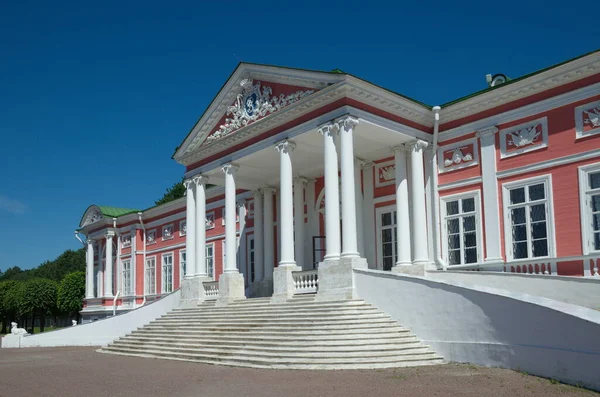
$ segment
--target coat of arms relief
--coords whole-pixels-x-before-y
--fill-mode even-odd
[[[297,91],[287,95],[282,94],[272,97],[272,88],[268,86],[262,86],[260,81],[254,83],[252,79],[243,79],[240,84],[242,88],[242,93],[238,94],[236,100],[233,105],[228,107],[226,115],[232,117],[227,117],[224,124],[220,125],[218,129],[211,135],[207,137],[206,142],[209,143],[222,138],[239,129],[271,113],[275,112],[312,94],[315,90]]]

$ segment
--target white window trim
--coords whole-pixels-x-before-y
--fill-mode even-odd
[[[173,292],[174,290],[174,281],[175,283],[174,274],[174,269],[175,265],[174,258],[174,253],[175,252],[172,251],[165,253],[164,252],[161,256],[161,290],[160,292],[161,294]],[[164,258],[170,256],[171,258],[171,273],[172,271],[171,280],[171,291],[168,292],[163,289],[164,284],[165,280],[164,263]]]
[[[507,261],[527,261],[538,260],[546,258],[556,258],[555,230],[554,217],[552,174],[543,175],[519,180],[502,184],[502,198],[503,206],[505,254]],[[512,236],[510,214],[508,210],[510,203],[509,189],[522,187],[537,183],[545,182],[547,186],[547,190],[548,216],[547,220],[548,234],[548,256],[531,258],[514,259],[512,247]]]
[[[186,249],[182,249],[180,250],[179,251],[179,259],[180,279],[180,283],[185,277],[185,275],[183,267],[183,255],[186,255],[186,261],[185,259],[186,265],[187,268],[187,260]]]
[[[146,233],[145,244],[147,245],[151,245],[156,243],[156,229],[151,229],[153,230],[147,230]],[[150,242],[148,240],[148,235],[149,235],[152,234],[154,235],[154,241]]]
[[[590,107],[600,106],[600,101],[593,101],[595,102],[590,102],[575,108],[576,135],[576,139],[579,139],[598,134],[600,133],[600,127],[594,128],[588,131],[584,131],[583,119],[582,112],[587,109],[592,108]]]
[[[479,164],[479,159],[478,138],[472,138],[470,139],[464,140],[457,142],[444,146],[438,148],[437,158],[439,159],[438,163],[438,167],[439,173],[454,171],[460,169],[471,167]],[[458,164],[453,164],[447,167],[444,163],[444,153],[453,150],[469,145],[473,145],[472,160],[467,162],[462,161]]]
[[[210,242],[205,244],[205,252],[206,254],[206,248],[209,246],[213,247],[212,248],[212,259],[213,263],[212,270],[212,277],[214,281],[215,279],[216,268],[215,253],[215,242]],[[204,264],[206,270],[206,259],[209,257],[205,254],[205,262]]]
[[[600,253],[600,250],[593,250],[593,234],[591,229],[592,221],[590,217],[591,208],[588,205],[587,195],[588,187],[588,178],[590,173],[595,172],[600,172],[600,163],[596,163],[578,167],[579,185],[580,217],[582,244],[582,251],[584,255],[587,255]]]
[[[121,287],[123,294],[123,296],[129,296],[133,295],[133,282],[134,284],[133,276],[132,261],[130,257],[129,259],[127,259],[121,260]],[[129,262],[129,280],[130,282],[129,291],[125,291],[124,275],[125,271],[125,263]]]
[[[543,117],[535,120],[530,121],[504,129],[499,132],[501,152],[501,159],[519,155],[533,151],[539,150],[548,147],[548,128],[547,117]],[[507,142],[506,137],[510,134],[526,127],[536,125],[541,123],[542,131],[542,138],[540,143],[533,145],[528,145],[511,151],[507,151]]]
[[[477,258],[477,263],[483,263],[484,259],[483,244],[483,230],[481,196],[481,191],[478,189],[440,197],[440,215],[442,223],[441,227],[442,245],[442,255],[449,268],[455,266],[459,266],[459,264],[455,265],[449,265],[448,246],[448,239],[447,226],[445,220],[447,213],[446,202],[465,199],[474,197],[475,201],[475,219],[477,230],[476,236]],[[468,265],[475,265],[473,264],[465,264]]]
[[[172,222],[171,224],[167,224],[162,226],[161,231],[161,240],[164,241],[170,240],[174,238],[175,231],[174,230],[174,225]],[[169,228],[170,226],[171,230],[172,228],[170,237],[165,237],[164,233],[165,229]]]
[[[156,259],[157,255],[153,255],[151,256],[147,256],[144,265],[144,293],[147,295],[153,295],[157,294],[157,287],[156,283],[157,279],[156,274],[156,266],[157,262]],[[149,286],[146,278],[146,274],[148,269],[148,261],[150,260],[154,260],[154,293],[150,293],[149,290],[148,286]]]
[[[186,234],[186,232],[183,232],[183,227],[184,223],[186,225],[187,220],[181,220],[179,223],[179,231],[180,237],[185,236]]]
[[[396,211],[396,204],[383,207],[377,207],[375,213],[376,211],[376,237],[377,253],[377,257],[376,270],[383,270],[383,265],[382,240],[382,233],[381,214],[384,213]],[[397,246],[393,248],[397,251]],[[392,269],[395,265],[395,262],[392,266]]]

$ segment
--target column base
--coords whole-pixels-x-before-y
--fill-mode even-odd
[[[425,276],[425,272],[426,264],[424,263],[417,263],[413,264],[397,264],[390,270],[394,273],[406,274],[411,275],[421,276]]]
[[[195,276],[191,277],[187,277],[182,280],[181,286],[181,290],[180,307],[193,307],[204,302],[205,298],[205,293],[204,288],[202,283],[205,281],[211,281],[213,278],[202,276]]]
[[[486,258],[482,266],[482,270],[491,271],[504,271],[504,269],[505,263],[503,258],[499,257],[500,258]]]
[[[216,302],[216,306],[225,306],[234,301],[246,299],[245,292],[245,284],[243,275],[238,272],[233,272],[231,273],[223,273],[219,279],[219,296]]]
[[[252,285],[252,297],[268,297],[272,296],[273,292],[273,279],[264,279],[260,281],[255,281]]]
[[[273,278],[273,294],[271,299],[271,303],[285,303],[287,300],[292,298],[295,292],[295,284],[292,273],[294,271],[301,271],[301,267],[294,265],[281,265],[274,269]]]
[[[368,264],[365,258],[343,258],[332,260],[325,260],[319,264],[318,273],[318,280],[319,286],[315,301],[325,301],[354,299],[358,298],[355,286],[353,269],[357,268],[362,269],[368,269]]]

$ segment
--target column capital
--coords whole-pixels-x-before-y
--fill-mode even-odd
[[[107,231],[105,235],[106,240],[111,239],[115,236],[115,232],[113,231]]]
[[[273,187],[269,186],[265,186],[260,189],[260,191],[264,194],[274,194],[274,193],[276,189]]]
[[[488,136],[492,136],[496,133],[498,132],[498,128],[495,126],[490,126],[479,130],[477,130],[476,135],[477,138],[487,137]]]
[[[300,176],[293,178],[293,182],[294,184],[299,183],[303,185],[306,185],[308,183],[308,179],[304,177]]]
[[[230,175],[234,175],[237,171],[239,168],[240,167],[236,164],[232,163],[228,163],[223,165],[222,164],[221,170],[226,174]]]
[[[393,146],[391,149],[391,150],[393,153],[400,152],[404,152],[408,151],[406,144],[398,144],[400,145]]]
[[[337,127],[337,132],[345,131],[349,131],[353,129],[353,127],[359,124],[359,120],[356,118],[349,115],[346,115],[334,121],[334,122]]]
[[[367,161],[363,159],[358,157],[354,157],[354,164],[357,165],[362,168],[363,166],[366,162]]]
[[[253,197],[262,196],[262,192],[263,193],[261,189],[259,188],[260,189],[256,189],[252,191],[252,195]]]
[[[406,150],[412,152],[416,152],[420,150],[424,149],[429,145],[428,142],[421,140],[418,140],[405,144]]]
[[[371,161],[365,161],[362,165],[361,167],[363,170],[373,168],[375,166],[375,162]]]
[[[90,238],[87,238],[86,242],[89,247],[90,244],[93,248],[94,242],[94,240]]]
[[[184,185],[186,189],[191,189],[189,188],[193,187],[193,178],[188,178],[190,179],[186,179],[183,181],[183,185]]]
[[[292,152],[295,149],[296,145],[293,141],[287,140],[285,140],[280,142],[275,145],[275,149],[279,152],[282,153],[282,152],[287,154]]]
[[[336,128],[334,123],[330,122],[318,127],[318,132],[323,136],[327,135],[331,136],[336,132]]]
[[[241,199],[236,202],[236,207],[238,208],[247,206],[246,205],[246,201],[245,199]]]
[[[209,178],[208,176],[199,174],[200,175],[195,175],[192,179],[193,183],[195,183],[197,187],[198,186],[205,184],[208,182]]]

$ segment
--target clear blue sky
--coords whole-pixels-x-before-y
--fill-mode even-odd
[[[486,87],[485,73],[504,73],[514,78],[596,49],[600,40],[600,28],[583,8],[545,1],[464,2],[332,1],[283,2],[191,1],[105,1],[92,3],[77,1],[3,1],[0,10],[0,270],[15,265],[29,269],[69,248],[80,247],[72,235],[85,209],[91,204],[139,208],[151,206],[182,174],[184,168],[170,159],[175,147],[180,143],[240,60],[322,70],[338,68],[429,104],[440,104]]]

